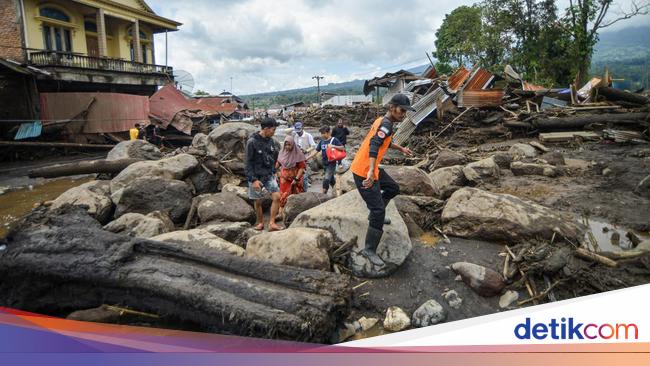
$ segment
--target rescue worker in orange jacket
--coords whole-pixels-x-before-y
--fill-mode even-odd
[[[407,96],[402,94],[397,94],[389,101],[389,109],[386,115],[376,119],[357,152],[350,168],[353,174],[354,180],[360,194],[366,203],[369,210],[369,225],[366,235],[364,248],[361,253],[375,265],[380,266],[384,265],[383,260],[377,255],[376,250],[383,234],[383,225],[391,223],[385,216],[385,209],[392,198],[399,194],[399,186],[379,165],[388,148],[396,149],[409,156],[414,155],[410,149],[392,143],[392,139],[395,128],[394,123],[402,122],[406,115],[406,110],[414,111]]]

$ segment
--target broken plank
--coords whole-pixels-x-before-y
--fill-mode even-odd
[[[578,137],[584,140],[597,140],[601,137],[598,133],[582,131],[572,131],[568,132],[560,132],[544,133],[540,133],[538,137],[541,142],[547,143],[560,142],[564,142],[571,141]]]

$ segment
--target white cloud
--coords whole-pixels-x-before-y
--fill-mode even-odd
[[[231,76],[235,93],[244,94],[309,86],[313,84],[312,75],[325,75],[324,83],[345,81],[357,78],[366,78],[399,68],[419,65],[428,62],[424,53],[434,50],[435,30],[440,26],[445,15],[458,6],[475,2],[444,0],[440,1],[420,0],[405,1],[371,0],[281,0],[277,1],[257,0],[226,1],[192,0],[180,1],[148,0],[149,4],[161,15],[183,23],[178,32],[169,33],[169,64],[175,68],[189,71],[195,77],[195,88],[215,92],[230,88]],[[156,37],[156,58],[160,64],[165,58],[164,34]]]

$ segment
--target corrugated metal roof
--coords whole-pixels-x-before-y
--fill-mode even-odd
[[[490,84],[494,78],[494,75],[488,71],[484,69],[479,67],[474,71],[464,87],[465,90],[477,90],[486,89]]]
[[[431,92],[423,97],[412,106],[416,109],[416,112],[406,112],[409,118],[416,126],[437,109],[437,105],[436,101],[444,102],[448,97],[441,88],[437,88]]]
[[[115,93],[92,93],[79,92],[75,93],[40,93],[41,117],[44,126],[53,121],[58,121],[74,119],[86,120],[80,121],[78,133],[107,133],[127,131],[137,123],[148,123],[149,117],[149,98],[145,96]]]
[[[492,89],[488,90],[464,90],[458,93],[458,107],[468,107],[472,106],[477,107],[481,107],[496,106],[501,105],[503,98],[504,94],[504,90],[496,89]]]
[[[171,84],[169,84],[164,86],[155,93],[149,98],[150,110],[151,116],[162,122],[162,127],[165,128],[170,124],[177,113],[183,110],[191,110],[198,109],[193,101],[188,99],[175,87]]]
[[[42,126],[41,121],[37,121],[33,122],[27,123],[22,123],[19,128],[19,129],[14,138],[14,140],[19,140],[29,138],[37,137],[41,135],[42,131]]]
[[[447,84],[451,90],[458,90],[464,83],[470,75],[470,71],[463,66],[462,66],[448,78]]]

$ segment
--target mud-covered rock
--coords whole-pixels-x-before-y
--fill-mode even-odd
[[[516,143],[509,149],[508,153],[513,156],[513,160],[519,160],[527,158],[535,158],[538,154],[537,150],[532,146],[528,144],[520,143]]]
[[[319,205],[331,199],[331,196],[318,192],[306,192],[298,194],[292,195],[288,197],[287,202],[284,208],[284,224],[288,225],[301,213]]]
[[[449,235],[462,237],[479,238],[486,240],[497,240],[517,241],[536,238],[550,240],[556,231],[555,240],[562,240],[566,238],[574,242],[579,242],[583,237],[585,228],[570,215],[561,213],[557,211],[511,195],[493,193],[474,188],[465,187],[455,192],[448,200],[443,210],[441,218],[444,225],[444,232]]]
[[[251,224],[248,222],[209,222],[197,227],[203,229],[225,240],[233,243],[245,248],[247,242],[249,237],[245,235],[246,230],[251,229]]]
[[[430,299],[424,303],[414,312],[412,316],[411,323],[414,327],[424,327],[437,324],[445,320],[447,313],[446,309],[440,304],[436,300]]]
[[[525,175],[537,175],[551,177],[555,177],[561,174],[561,171],[553,165],[540,163],[527,163],[519,161],[514,161],[516,162],[512,162],[510,169],[514,175],[518,176]]]
[[[446,199],[455,191],[468,184],[468,182],[463,171],[463,167],[459,165],[451,166],[438,169],[430,173],[429,176],[433,183],[435,197]]]
[[[104,230],[105,230],[115,233],[121,233],[133,237],[144,238],[148,238],[169,232],[174,230],[174,225],[170,218],[165,214],[157,211],[145,215],[138,213],[127,213],[121,216],[117,219],[104,226]]]
[[[556,166],[561,166],[566,165],[565,159],[562,153],[558,151],[553,151],[545,153],[539,157],[544,160],[549,164]]]
[[[645,177],[645,178],[641,180],[635,189],[634,192],[638,195],[643,197],[650,198],[650,175],[649,175]]]
[[[272,263],[307,268],[318,269],[326,271],[330,271],[330,263],[328,252],[332,245],[333,241],[332,234],[325,230],[308,228],[290,228],[276,232],[267,232],[253,237],[247,242],[245,256],[248,257],[268,261]]]
[[[255,213],[253,208],[244,200],[233,193],[229,192],[221,192],[209,196],[201,200],[198,206],[197,211],[200,221],[203,223],[211,221],[234,222],[238,222],[243,221],[251,223],[255,221]]]
[[[101,223],[107,223],[110,219],[113,207],[113,203],[110,197],[110,189],[109,182],[105,181],[92,181],[70,189],[66,191],[53,201],[51,208],[58,209],[65,205],[70,205],[84,208],[89,214]]]
[[[182,244],[186,246],[203,246],[207,248],[222,251],[232,255],[240,256],[244,256],[244,249],[202,229],[194,229],[190,230],[175,231],[155,236],[150,238],[151,240]]]
[[[393,223],[383,226],[384,233],[376,251],[386,264],[382,266],[375,266],[365,257],[359,253],[364,248],[366,232],[368,227],[368,210],[365,203],[357,191],[352,191],[324,203],[298,215],[291,225],[292,228],[299,227],[308,227],[324,229],[329,231],[335,236],[335,240],[345,243],[355,240],[350,257],[350,267],[355,276],[366,277],[379,277],[388,275],[396,270],[398,266],[402,264],[411,251],[412,247],[411,241],[408,235],[408,230],[393,201],[388,205],[386,213]]]
[[[383,327],[387,330],[393,332],[397,332],[405,329],[409,327],[411,323],[411,321],[407,314],[400,308],[396,306],[392,306],[387,309],[385,318],[383,322]]]
[[[256,127],[248,123],[242,122],[231,122],[222,124],[209,133],[207,140],[206,148],[208,155],[213,157],[222,158],[227,154],[231,158],[236,158],[244,162],[245,154],[245,149],[248,138],[254,133],[256,133]]]
[[[160,211],[168,215],[173,222],[177,224],[183,222],[190,208],[192,199],[192,193],[190,187],[184,182],[177,180],[160,178],[144,177],[135,180],[128,186],[113,194],[111,197],[116,206],[114,217],[117,218],[127,213],[134,213],[147,214],[156,211]]]
[[[407,218],[411,219],[421,230],[430,230],[439,217],[439,210],[444,204],[445,202],[432,197],[418,196],[399,195],[394,198],[394,200],[396,207],[408,226]],[[411,231],[409,227],[409,233]]]
[[[408,166],[383,166],[384,171],[400,186],[400,194],[409,195],[433,196],[435,193],[434,187],[430,177],[423,170],[416,167]]]
[[[491,156],[490,158],[482,159],[482,160],[467,164],[462,170],[467,180],[474,183],[491,182],[499,179],[500,175],[499,167]]]
[[[459,309],[462,305],[463,301],[462,299],[455,290],[451,290],[447,291],[442,294],[444,299],[448,302],[449,306],[455,309]]]
[[[188,178],[191,182],[194,188],[197,195],[209,193],[215,193],[219,190],[217,190],[219,182],[219,176],[215,174],[211,174],[203,169],[199,169],[189,175]]]
[[[464,262],[458,262],[451,265],[451,269],[456,273],[460,275],[464,283],[466,284],[481,296],[490,297],[499,294],[505,286],[504,278],[500,274],[493,270],[476,264]]]
[[[443,150],[438,153],[438,155],[430,169],[433,171],[441,168],[459,165],[464,165],[470,160],[464,155],[453,151],[447,150]]]
[[[509,153],[502,152],[498,152],[492,156],[492,158],[499,167],[501,169],[509,169],[513,158]]]
[[[161,159],[163,155],[155,145],[143,140],[129,140],[127,141],[123,141],[119,143],[108,152],[106,160],[134,159],[153,160]]]
[[[137,179],[145,177],[181,180],[184,178],[198,166],[199,162],[194,156],[187,154],[180,154],[175,156],[154,161],[143,161],[132,164],[119,173],[116,177],[111,180],[110,186],[112,195],[121,189],[131,185]]]

